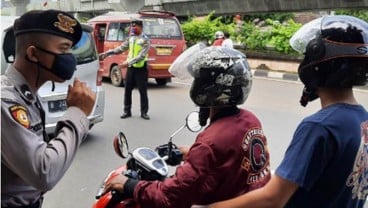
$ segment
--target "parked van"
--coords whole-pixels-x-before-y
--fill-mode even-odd
[[[130,29],[130,20],[133,18],[139,18],[143,20],[143,32],[150,38],[151,46],[148,56],[148,77],[155,79],[158,85],[166,85],[166,83],[171,81],[172,76],[168,71],[170,66],[176,58],[178,56],[185,50],[186,46],[184,36],[179,22],[173,13],[164,11],[140,11],[137,13],[111,12],[92,18],[88,22],[94,29],[94,35],[98,52],[99,53],[118,47],[124,41],[128,38]],[[126,75],[126,68],[120,70],[117,65],[127,59],[128,51],[121,54],[110,56],[99,62],[103,72],[103,77],[110,78],[112,84],[116,86],[123,86]]]
[[[98,56],[92,34],[92,27],[86,24],[82,24],[83,31],[81,40],[77,44],[73,46],[72,51],[77,60],[77,69],[74,74],[72,79],[61,83],[55,83],[55,88],[52,92],[52,84],[50,81],[45,83],[38,91],[38,94],[45,113],[45,126],[47,134],[53,134],[58,120],[61,118],[67,109],[66,98],[68,90],[68,85],[73,84],[74,78],[77,77],[84,82],[96,93],[96,101],[92,113],[87,117],[90,121],[90,129],[95,124],[104,121],[105,96],[105,92],[102,85],[102,78],[101,73],[99,70],[99,65]],[[15,52],[15,39],[13,31],[11,27],[14,21],[18,17],[6,17],[9,19],[8,28],[1,27],[2,34],[1,37],[2,52],[1,59],[1,74],[5,73],[9,63],[14,62]]]

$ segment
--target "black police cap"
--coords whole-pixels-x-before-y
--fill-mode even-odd
[[[72,41],[74,46],[80,39],[82,34],[82,28],[78,20],[71,15],[65,12],[58,10],[33,10],[24,14],[14,21],[14,32],[15,36],[28,33],[35,32],[46,33],[66,38]]]

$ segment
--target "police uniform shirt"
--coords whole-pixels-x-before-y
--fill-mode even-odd
[[[56,137],[48,142],[44,141],[43,132],[44,128],[40,114],[40,110],[38,106],[36,93],[31,91],[24,77],[11,65],[5,74],[1,78],[1,183],[1,207],[28,205],[37,202],[43,193],[51,189],[60,179],[64,174],[70,165],[82,140],[86,137],[89,128],[89,121],[85,115],[79,108],[73,107],[69,107],[62,119],[58,122],[55,135]]]

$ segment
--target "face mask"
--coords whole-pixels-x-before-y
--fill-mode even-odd
[[[54,55],[55,58],[51,68],[48,68],[40,63],[38,64],[42,67],[50,71],[58,77],[64,80],[68,80],[71,79],[76,69],[76,66],[77,62],[75,57],[72,53],[58,54],[38,47],[37,48],[46,53]]]
[[[136,35],[137,31],[138,30],[134,27],[132,27],[131,30],[131,35]]]

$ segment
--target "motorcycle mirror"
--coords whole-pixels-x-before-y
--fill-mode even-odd
[[[202,127],[199,122],[199,112],[195,111],[194,111],[189,114],[188,115],[186,118],[186,126],[189,130],[193,132],[197,132],[201,130],[202,128]]]
[[[127,140],[123,132],[119,132],[117,136],[115,136],[113,143],[114,149],[117,154],[121,157],[123,158],[127,158],[129,155],[129,149]]]

